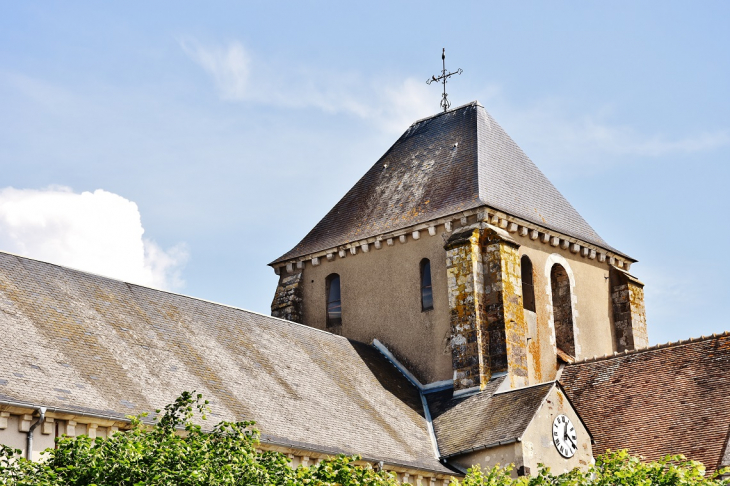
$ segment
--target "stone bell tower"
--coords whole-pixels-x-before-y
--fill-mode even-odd
[[[477,393],[498,377],[506,376],[505,387],[518,388],[555,379],[561,364],[593,356],[647,346],[642,285],[628,270],[635,260],[607,244],[578,213],[479,103],[473,103],[415,122],[293,249],[270,264],[280,277],[271,314],[367,343],[377,339],[425,385],[452,386],[455,394]]]

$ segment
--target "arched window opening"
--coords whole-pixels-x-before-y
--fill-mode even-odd
[[[340,276],[337,274],[332,274],[326,278],[327,308],[327,328],[341,326],[342,322],[341,290],[340,285]]]
[[[521,276],[522,284],[523,306],[525,310],[536,312],[535,295],[533,281],[533,266],[530,258],[525,254],[521,259]]]
[[[430,261],[427,259],[423,259],[420,264],[421,276],[421,295],[422,311],[433,310],[433,297],[431,273]]]
[[[575,345],[573,325],[572,300],[570,286],[570,279],[564,267],[559,264],[555,264],[551,270],[551,286],[552,294],[553,316],[556,338],[556,344],[559,350],[571,357],[575,357]]]

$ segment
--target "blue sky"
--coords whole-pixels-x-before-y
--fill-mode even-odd
[[[465,70],[447,87],[454,106],[478,99],[607,242],[640,260],[631,270],[646,283],[650,341],[654,343],[730,330],[725,311],[730,287],[728,193],[730,142],[730,35],[728,2],[426,2],[293,2],[289,4],[266,2],[7,2],[0,4],[0,216],[2,249],[173,289],[186,294],[267,313],[277,280],[267,263],[291,248],[389,147],[413,120],[438,112],[439,88],[424,81],[439,70],[441,47],[447,48],[447,67]],[[103,249],[128,256],[110,259]]]

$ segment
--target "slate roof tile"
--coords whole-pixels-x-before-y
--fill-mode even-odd
[[[4,358],[0,376],[0,399],[31,403],[114,417],[150,412],[171,402],[184,390],[197,391],[210,401],[214,420],[255,420],[264,440],[332,453],[345,453],[426,470],[449,473],[435,458],[418,390],[373,347],[298,324],[218,304],[127,283],[0,252],[0,352]]]
[[[546,396],[555,384],[551,382],[530,387],[512,390],[502,393],[494,394],[505,377],[501,377],[491,381],[482,392],[463,398],[453,398],[453,389],[426,395],[441,455],[447,457],[502,442],[509,442],[521,437]]]
[[[578,213],[537,167],[477,101],[467,105],[415,122],[295,247],[272,263],[277,263],[440,218],[466,210],[486,206],[615,252]]]

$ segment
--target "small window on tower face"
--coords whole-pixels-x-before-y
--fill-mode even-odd
[[[427,258],[421,261],[421,289],[422,311],[433,310],[433,298],[430,262]]]
[[[341,292],[340,287],[340,276],[337,274],[328,275],[326,282],[327,302],[327,327],[333,327],[340,326],[342,322]]]
[[[524,255],[521,259],[521,277],[522,283],[523,305],[524,309],[534,312],[536,311],[535,298],[533,280],[533,267],[531,261],[528,256]]]

